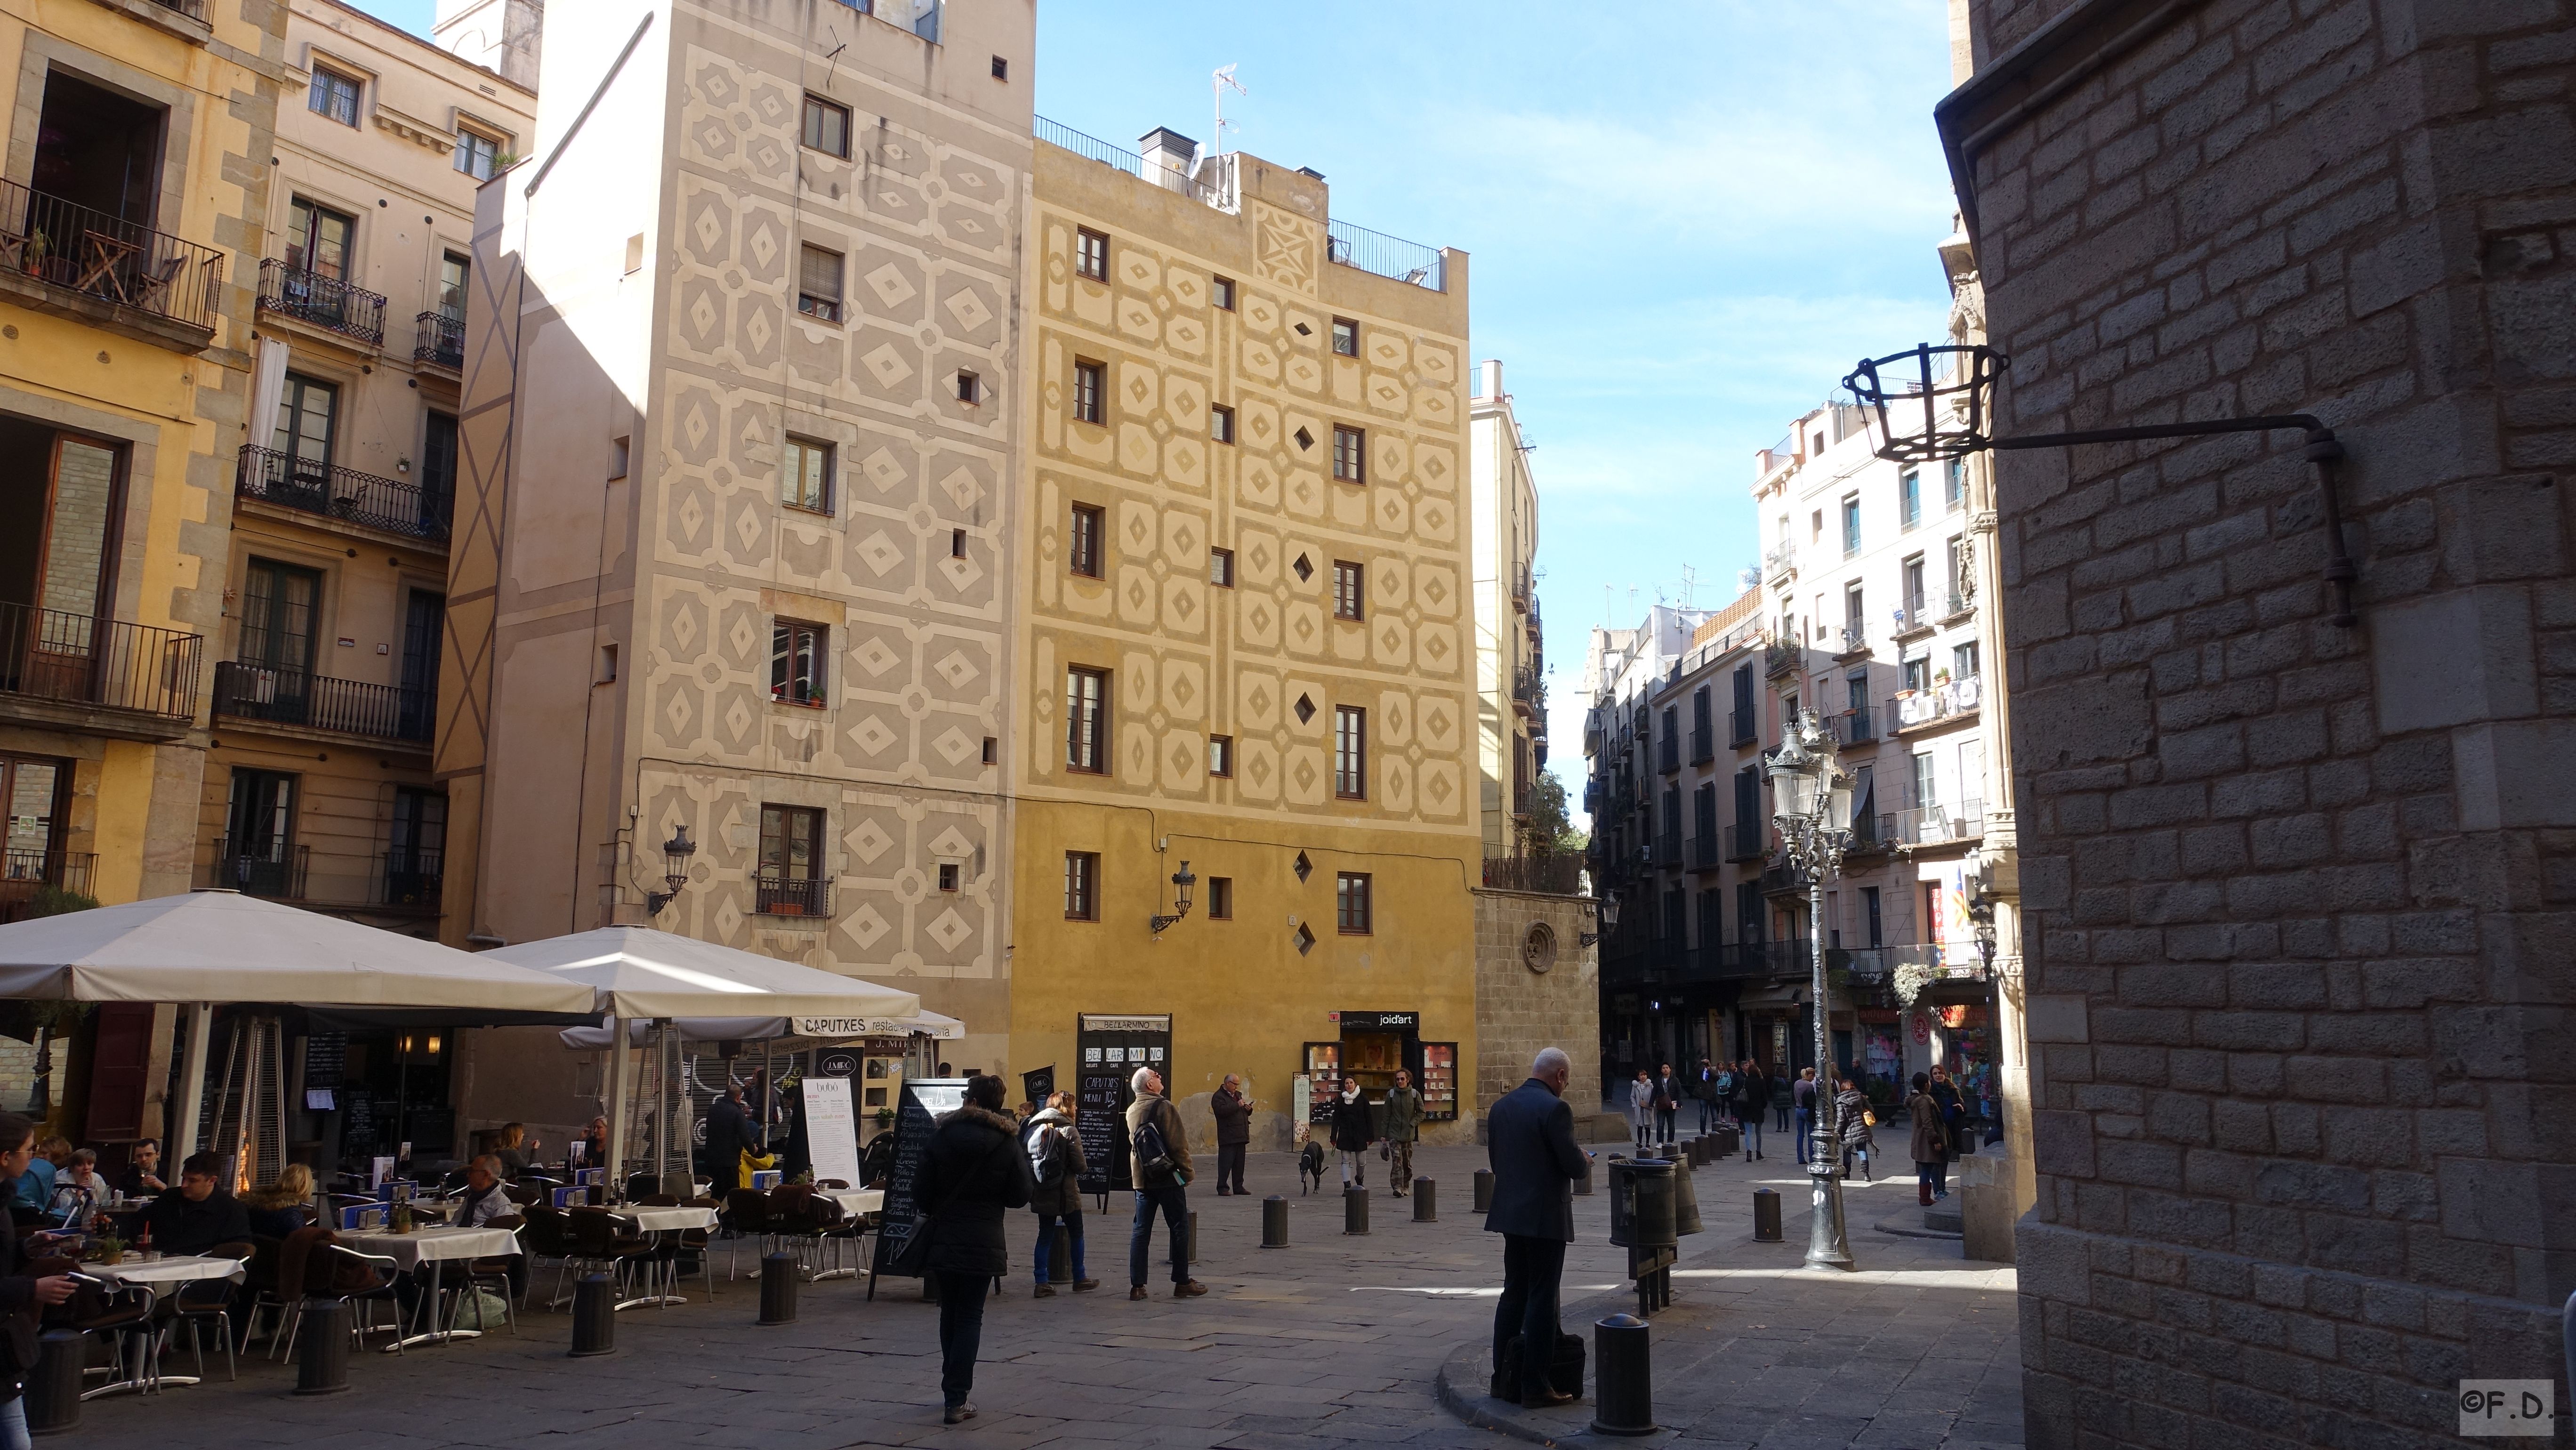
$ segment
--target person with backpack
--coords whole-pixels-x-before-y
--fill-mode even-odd
[[[1370,1105],[1359,1081],[1354,1075],[1344,1078],[1344,1091],[1333,1101],[1332,1142],[1340,1157],[1341,1180],[1345,1190],[1354,1185],[1365,1187],[1365,1151],[1377,1138],[1370,1118]]]
[[[980,1074],[968,1078],[962,1106],[939,1118],[927,1144],[915,1184],[916,1202],[926,1206],[928,1241],[926,1261],[938,1284],[944,1423],[957,1424],[978,1414],[970,1401],[984,1310],[992,1280],[1008,1272],[1004,1211],[1030,1204],[1034,1190],[1028,1157],[1019,1149],[1018,1126],[1004,1111],[1005,1085],[999,1077]]]
[[[1218,1180],[1216,1191],[1219,1196],[1246,1195],[1243,1178],[1249,1138],[1249,1121],[1253,1107],[1242,1091],[1240,1077],[1229,1073],[1210,1099],[1210,1109],[1215,1120],[1218,1149]]]
[[[1736,1107],[1734,1099],[1737,1078],[1735,1065],[1731,1062],[1719,1064],[1713,1082],[1713,1096],[1719,1112],[1719,1120],[1722,1125],[1733,1125],[1737,1123]]]
[[[1704,1136],[1713,1130],[1718,1110],[1719,1096],[1716,1090],[1718,1072],[1708,1057],[1703,1056],[1699,1061],[1692,1094],[1698,1105],[1699,1133]]]
[[[1382,1104],[1386,1147],[1391,1167],[1391,1187],[1394,1198],[1406,1198],[1413,1183],[1413,1156],[1425,1110],[1423,1096],[1411,1084],[1411,1074],[1400,1069]]]
[[[1036,1188],[1029,1204],[1038,1222],[1034,1256],[1035,1298],[1056,1296],[1050,1282],[1050,1261],[1055,1229],[1060,1225],[1067,1233],[1074,1292],[1097,1290],[1100,1283],[1085,1272],[1082,1198],[1079,1184],[1088,1167],[1073,1115],[1074,1099],[1070,1092],[1058,1091],[1023,1125],[1023,1138]]]
[[[1762,1146],[1763,1127],[1771,1096],[1771,1081],[1755,1061],[1748,1059],[1742,1065],[1736,1077],[1734,1103],[1743,1134],[1742,1141],[1745,1162],[1752,1162],[1763,1157]]]
[[[1206,1287],[1189,1276],[1187,1186],[1194,1176],[1184,1126],[1177,1110],[1164,1095],[1164,1080],[1153,1068],[1138,1068],[1130,1079],[1134,1097],[1126,1112],[1135,1200],[1130,1249],[1131,1300],[1146,1299],[1147,1260],[1155,1214],[1163,1216],[1171,1249],[1172,1294],[1178,1299],[1206,1294]]]

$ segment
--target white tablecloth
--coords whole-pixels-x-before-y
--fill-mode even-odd
[[[817,1190],[817,1196],[831,1199],[839,1204],[845,1216],[854,1217],[883,1211],[884,1194],[882,1190]]]
[[[83,1264],[78,1271],[113,1282],[137,1282],[165,1285],[212,1279],[241,1280],[245,1272],[242,1263],[232,1259],[190,1255],[162,1257],[147,1262],[130,1253],[117,1265]]]
[[[513,1230],[480,1227],[476,1228],[426,1228],[407,1235],[378,1232],[342,1232],[336,1237],[339,1243],[358,1252],[390,1258],[406,1271],[431,1260],[447,1261],[514,1254],[523,1252]]]
[[[647,1231],[665,1231],[712,1227],[717,1219],[714,1207],[685,1206],[629,1206],[614,1210],[634,1219],[640,1228]]]

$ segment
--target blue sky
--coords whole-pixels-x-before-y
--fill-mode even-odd
[[[1250,96],[1228,96],[1229,146],[1326,173],[1336,216],[1399,237],[1471,252],[1473,352],[1502,358],[1541,492],[1541,594],[1552,674],[1551,765],[1580,795],[1580,673],[1589,627],[1632,624],[1657,597],[1680,604],[1685,566],[1697,571],[1692,603],[1722,605],[1755,555],[1751,456],[1831,391],[1856,358],[1937,338],[1949,301],[1933,246],[1951,229],[1951,202],[1929,110],[1949,86],[1944,0],[1666,0],[1616,8],[1492,0],[1488,3],[1038,0],[1037,112],[1122,147],[1158,124],[1209,141],[1212,69],[1233,63]],[[356,0],[389,20],[426,33],[431,0]]]

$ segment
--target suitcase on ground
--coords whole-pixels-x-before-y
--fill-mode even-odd
[[[1588,1347],[1582,1336],[1560,1332],[1548,1376],[1551,1387],[1558,1393],[1582,1397]],[[1494,1398],[1517,1402],[1521,1397],[1522,1337],[1517,1335],[1506,1342],[1503,1360],[1489,1389]]]

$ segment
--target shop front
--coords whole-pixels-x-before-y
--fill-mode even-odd
[[[1423,1093],[1425,1124],[1453,1121],[1458,1117],[1458,1044],[1453,1041],[1424,1041],[1419,1012],[1342,1010],[1332,1014],[1340,1035],[1333,1039],[1307,1041],[1303,1046],[1302,1069],[1307,1085],[1307,1122],[1328,1122],[1343,1079],[1356,1078],[1372,1106],[1372,1124],[1380,1122],[1375,1106],[1382,1103],[1399,1070],[1409,1072],[1417,1089]]]

